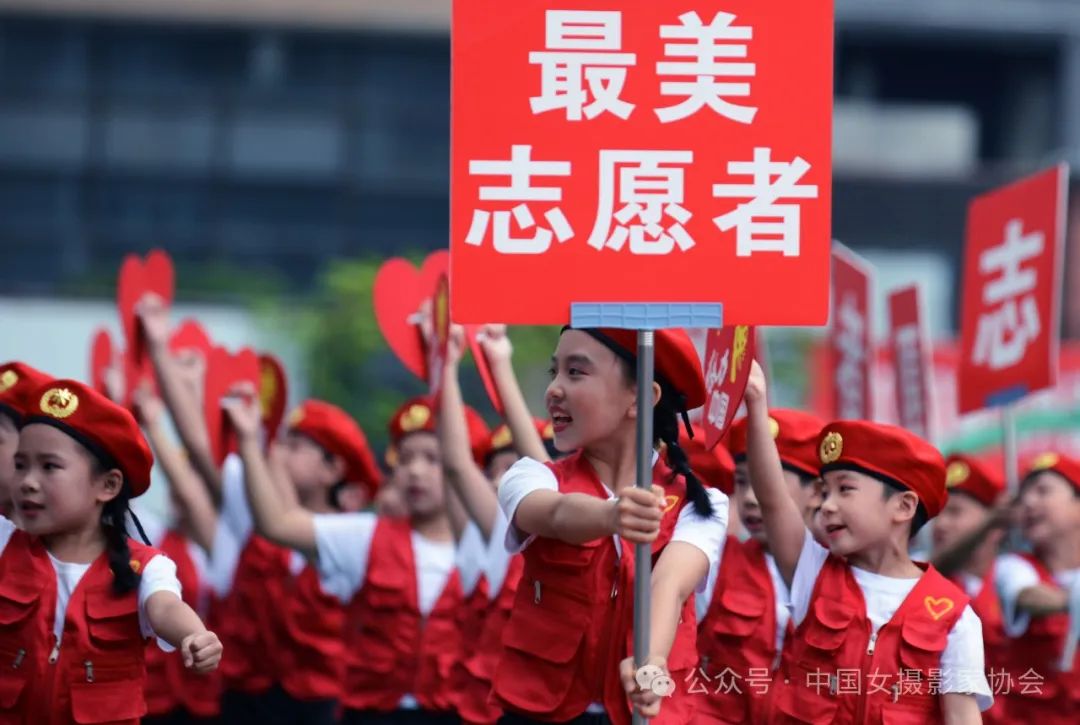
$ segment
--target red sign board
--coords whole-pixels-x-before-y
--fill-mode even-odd
[[[763,3],[758,0],[729,0],[721,5],[688,1],[582,0],[568,5],[536,0],[454,0],[452,33],[451,292],[454,321],[559,324],[568,321],[572,302],[721,302],[727,324],[824,324],[828,314],[830,219],[833,2]],[[784,294],[761,294],[765,285]]]
[[[755,352],[755,336],[753,327],[743,326],[728,326],[718,330],[709,330],[707,335],[705,359],[705,379],[708,398],[701,418],[706,435],[704,444],[710,450],[721,440],[735,416],[743,397]]]
[[[931,349],[923,314],[921,290],[917,284],[891,292],[888,299],[889,313],[889,343],[892,351],[895,395],[899,425],[925,439],[931,439],[930,412],[930,361]]]
[[[872,272],[869,264],[846,248],[838,245],[833,249],[833,292],[830,337],[833,387],[835,392],[835,417],[842,419],[872,419],[872,386],[873,363],[872,318],[870,312]]]
[[[1062,284],[1065,196],[1067,188],[1067,166],[1063,164],[976,198],[969,206],[966,233],[961,321],[961,353],[958,396],[960,413],[1010,402],[1033,391],[1053,386],[1057,381]]]

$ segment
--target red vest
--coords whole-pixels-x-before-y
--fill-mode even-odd
[[[137,591],[117,597],[112,590],[113,576],[105,553],[92,563],[72,594],[66,611],[62,640],[57,648],[53,627],[57,598],[57,574],[41,541],[21,531],[15,531],[0,557],[0,700],[0,725],[67,725],[74,722],[133,725],[147,712],[144,699],[146,642],[140,633]],[[129,539],[133,567],[142,568],[159,552]]]
[[[278,611],[278,672],[281,686],[290,696],[299,700],[333,699],[340,700],[343,692],[345,667],[344,642],[345,609],[340,600],[322,591],[317,570],[308,564],[301,573],[295,577],[289,574],[282,581],[283,598]]]
[[[920,725],[943,722],[938,693],[932,694],[933,670],[938,670],[949,632],[970,601],[964,592],[926,564],[925,571],[891,619],[872,637],[865,601],[848,564],[830,554],[817,580],[807,615],[785,647],[785,655],[773,683],[774,723],[848,724],[885,723],[892,725]],[[900,671],[906,672],[904,684],[899,679]]]
[[[218,633],[224,648],[220,668],[224,689],[249,694],[264,694],[277,680],[277,664],[281,656],[274,637],[278,630],[277,619],[284,596],[283,585],[289,575],[288,567],[289,551],[253,534],[245,545],[238,562],[231,591],[221,603]]]
[[[455,694],[452,687],[451,672],[454,662],[460,655],[462,644],[457,620],[463,599],[458,573],[453,571],[433,610],[425,618],[419,610],[417,569],[411,539],[412,530],[408,521],[380,518],[373,536],[365,582],[346,609],[345,661],[346,669],[343,705],[351,710],[395,711],[403,695],[412,694],[424,710],[451,711],[454,706]]]
[[[706,677],[702,687],[708,690],[697,701],[699,713],[710,722],[723,723],[765,722],[768,711],[768,687],[752,687],[746,681],[763,671],[770,677],[776,657],[776,594],[762,545],[751,538],[741,543],[736,537],[728,536],[709,609],[698,630],[698,649],[702,659],[701,666]],[[723,681],[724,677],[733,682],[735,687],[710,687],[708,681]],[[739,679],[723,674],[729,668]]]
[[[1005,699],[1006,721],[1037,723],[1041,725],[1075,724],[1080,721],[1080,651],[1074,660],[1072,672],[1061,672],[1058,668],[1070,620],[1065,612],[1042,617],[1032,617],[1026,632],[1019,638],[1011,640],[1005,655],[1005,668],[1012,681],[1008,692],[998,696]],[[1050,571],[1036,557],[1029,554],[1019,554],[1034,566],[1039,575],[1041,583],[1049,587],[1060,588]],[[1034,682],[1031,671],[1042,677],[1034,684],[1025,685],[1021,682]]]
[[[1004,631],[1003,618],[1000,601],[995,588],[995,568],[992,564],[983,579],[980,591],[971,599],[971,607],[982,623],[983,638],[985,657],[985,670],[989,673],[1002,672],[1008,665],[1007,659],[1010,641]],[[983,712],[983,721],[985,725],[1005,724],[1009,721],[1005,717],[1006,698],[996,694],[994,704],[990,710]],[[957,585],[962,586],[958,580]]]
[[[465,661],[465,666],[473,678],[484,683],[486,709],[468,713],[459,707],[459,712],[465,720],[477,723],[490,722],[493,717],[497,720],[502,714],[502,710],[491,698],[492,682],[501,657],[503,635],[506,625],[510,618],[516,594],[524,569],[524,558],[520,555],[515,555],[510,558],[502,586],[495,598],[488,607],[477,644]]]
[[[476,586],[466,599],[459,613],[458,625],[461,633],[462,650],[453,667],[453,688],[456,693],[455,708],[464,723],[468,725],[485,725],[496,722],[501,715],[501,711],[488,702],[491,688],[490,675],[485,677],[470,666],[470,659],[479,651],[487,620],[494,610],[489,597],[490,592],[486,578],[481,576]]]
[[[621,557],[611,536],[578,545],[538,536],[522,554],[523,570],[503,637],[502,655],[493,679],[494,698],[508,710],[546,721],[565,721],[582,714],[592,702],[602,702],[615,725],[629,722],[629,707],[618,676],[618,663],[632,652],[633,548],[621,540]],[[581,452],[548,465],[555,475],[560,493],[579,493],[607,499],[608,494]],[[670,539],[685,495],[681,479],[672,483],[670,471],[661,461],[654,469],[654,482],[667,486],[669,501],[658,540],[653,544],[654,560]],[[692,597],[687,601],[668,663],[672,672],[693,666],[696,661],[694,606]],[[686,705],[679,697],[666,701],[660,718],[680,717]]]
[[[148,715],[163,715],[179,708],[197,717],[210,718],[219,715],[221,682],[219,671],[203,675],[195,673],[184,667],[180,652],[167,653],[155,646],[147,647],[146,660],[147,678],[145,695]],[[199,613],[199,596],[206,586],[200,580],[196,565],[189,555],[187,539],[178,532],[169,530],[159,544],[160,550],[176,564],[177,577],[181,585],[183,601]]]

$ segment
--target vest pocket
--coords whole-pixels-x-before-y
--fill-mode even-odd
[[[26,674],[21,672],[10,672],[10,664],[5,652],[3,653],[4,661],[0,667],[4,667],[5,671],[3,677],[0,677],[0,711],[7,711],[15,709],[19,704],[20,698],[27,683]]]
[[[108,592],[88,592],[86,598],[87,629],[91,640],[95,645],[106,648],[113,648],[133,642],[137,642],[142,640],[139,623],[137,599],[134,594],[117,597]]]
[[[721,592],[720,603],[720,616],[715,618],[714,631],[718,634],[742,638],[749,636],[755,631],[761,618],[765,613],[766,602],[755,593],[729,590]]]
[[[75,722],[81,725],[100,725],[105,724],[126,725],[135,723],[147,712],[142,693],[144,683],[139,679],[130,679],[107,682],[72,682],[71,687],[72,715]]]
[[[10,627],[23,621],[33,612],[37,604],[40,594],[40,590],[17,586],[14,582],[2,582],[0,586],[0,628]]]
[[[542,609],[531,602],[523,603],[521,599],[503,633],[503,654],[494,676],[494,688],[499,697],[516,706],[532,712],[550,711],[562,703],[573,686],[574,679],[582,677],[574,660],[582,645],[585,624],[582,620]]]
[[[839,703],[837,699],[825,693],[820,693],[808,684],[804,673],[796,667],[789,683],[783,685],[775,695],[776,723],[807,723],[811,725],[828,725],[833,722]]]

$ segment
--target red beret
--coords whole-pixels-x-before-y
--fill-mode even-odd
[[[288,420],[289,430],[307,436],[328,452],[341,457],[345,463],[345,478],[347,482],[361,485],[368,489],[369,494],[374,495],[381,481],[382,476],[363,431],[353,418],[337,406],[318,400],[306,400],[291,413]]]
[[[1003,477],[985,463],[964,454],[952,454],[946,460],[946,484],[950,493],[961,492],[968,494],[986,506],[993,506],[1005,489],[1005,483]]]
[[[0,413],[6,413],[18,425],[22,419],[36,408],[37,400],[32,397],[37,388],[47,383],[51,377],[21,362],[8,362],[0,366]]]
[[[786,409],[770,409],[770,426],[783,467],[816,479],[819,475],[820,462],[818,456],[818,436],[825,422],[816,416],[802,411]],[[734,422],[729,430],[728,439],[728,451],[737,462],[745,459],[747,450],[747,419],[744,417]]]
[[[1024,477],[1025,480],[1043,471],[1052,471],[1063,477],[1076,488],[1080,491],[1080,462],[1070,457],[1053,452],[1048,452],[1035,457]]]
[[[699,477],[705,485],[714,487],[730,496],[734,489],[734,462],[726,447],[719,444],[708,450],[705,446],[705,432],[699,425],[693,425],[693,439],[684,430],[680,430],[679,443],[688,456],[691,468]]]
[[[103,461],[119,468],[131,488],[132,498],[141,495],[149,488],[153,456],[137,422],[130,412],[84,384],[73,380],[53,380],[37,388],[32,394],[32,399],[36,401],[34,410],[28,412],[22,425],[43,424],[54,426],[78,441]]]
[[[701,407],[706,401],[706,391],[700,359],[696,348],[687,333],[680,329],[655,330],[654,339],[655,350],[654,354],[655,372],[685,397],[685,410]],[[609,342],[621,349],[624,355],[636,360],[637,350],[637,331],[611,328],[582,329],[610,347]]]
[[[896,483],[916,493],[930,519],[934,517],[942,510],[947,497],[945,464],[942,455],[934,446],[904,429],[898,427],[866,421],[835,421],[824,427],[818,438],[818,448],[821,472],[843,469],[855,470]]]
[[[436,416],[433,401],[430,396],[419,396],[404,403],[395,413],[391,420],[389,428],[391,443],[395,450],[399,442],[407,435],[418,432],[436,433]],[[465,406],[466,423],[468,430],[470,448],[474,459],[482,467],[488,450],[490,434],[489,428],[479,413],[469,406]],[[388,461],[392,466],[396,461],[396,455],[392,450],[388,455]]]

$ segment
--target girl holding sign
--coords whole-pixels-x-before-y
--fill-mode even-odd
[[[523,457],[505,474],[499,488],[499,502],[510,524],[506,536],[506,549],[523,554],[524,570],[504,636],[502,657],[494,681],[494,695],[507,711],[506,722],[604,722],[604,712],[614,723],[628,722],[627,695],[646,717],[659,717],[657,722],[680,723],[689,721],[691,699],[681,692],[661,706],[661,698],[697,663],[693,593],[703,585],[710,567],[716,564],[727,521],[727,497],[715,489],[707,491],[690,469],[685,452],[678,444],[679,416],[705,402],[705,387],[698,354],[685,332],[665,329],[656,333],[656,373],[653,384],[655,438],[666,445],[666,461],[655,454],[652,490],[636,489],[636,333],[628,330],[564,328],[555,352],[545,401],[554,424],[556,449],[577,452],[552,464]],[[643,687],[637,684],[631,654],[634,543],[652,543],[654,558],[651,599],[650,651],[641,657],[658,675]]]

